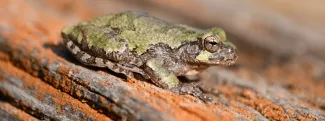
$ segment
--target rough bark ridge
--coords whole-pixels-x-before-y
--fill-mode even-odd
[[[272,43],[259,46],[262,36],[258,42],[256,36],[250,40],[249,36],[243,39],[240,33],[229,32],[241,50],[238,64],[231,67],[213,67],[206,70],[202,73],[200,82],[195,82],[209,95],[215,100],[210,103],[205,103],[188,95],[177,95],[157,87],[150,83],[141,81],[135,79],[125,80],[108,73],[105,69],[91,68],[84,66],[77,62],[62,44],[60,33],[63,26],[96,16],[109,10],[94,6],[100,2],[88,3],[84,0],[77,1],[62,1],[46,0],[38,1],[0,0],[1,13],[0,26],[0,118],[6,120],[142,120],[151,121],[170,120],[280,120],[325,120],[325,62],[317,58],[322,58],[322,54],[304,54],[296,57],[295,51],[284,53],[277,51]],[[129,2],[135,6],[146,8],[142,5],[155,5],[159,11],[168,4],[149,0],[143,4]],[[180,6],[190,9],[193,3],[179,0]],[[111,3],[118,9],[110,8],[115,11],[123,8],[123,4],[115,1]],[[230,25],[222,25],[224,19],[219,19],[219,24],[227,30],[231,30]],[[199,16],[197,21],[202,21]],[[178,5],[176,1],[173,5]]]

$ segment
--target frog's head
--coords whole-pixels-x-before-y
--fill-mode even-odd
[[[193,55],[189,56],[191,58],[187,58],[187,61],[191,63],[197,63],[211,65],[231,65],[235,63],[238,57],[237,54],[236,46],[226,39],[226,35],[223,29],[219,28],[211,28],[211,29],[202,34],[197,37],[197,42],[194,43],[196,44],[189,45],[186,50],[188,54],[192,54]]]

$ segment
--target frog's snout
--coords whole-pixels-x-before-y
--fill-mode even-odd
[[[222,65],[231,65],[235,63],[238,58],[237,52],[236,48],[234,48],[230,46],[224,46],[217,51],[219,52],[216,52],[209,56],[209,61],[213,61]]]

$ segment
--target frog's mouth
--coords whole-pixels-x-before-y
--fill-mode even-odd
[[[222,65],[226,66],[233,65],[236,61],[238,59],[237,50],[234,48],[227,46],[229,47],[225,46],[227,47],[220,48],[217,52],[211,53],[205,50],[200,52],[198,56],[195,58],[201,63],[211,65]]]

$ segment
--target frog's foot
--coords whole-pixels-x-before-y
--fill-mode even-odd
[[[192,84],[185,84],[183,83],[179,85],[170,89],[173,92],[177,94],[184,95],[189,94],[187,95],[191,95],[205,102],[212,102],[212,98],[204,94],[201,89],[197,86]]]
[[[150,77],[141,69],[135,66],[129,65],[123,65],[116,63],[118,64],[113,63],[109,61],[106,62],[106,67],[113,71],[117,73],[121,73],[127,76],[127,78],[135,78],[135,73],[136,73],[142,76],[144,80],[145,79],[150,79]],[[136,76],[138,76],[137,74]]]
[[[113,71],[117,73],[121,73],[125,75],[129,78],[134,78],[134,74],[133,74],[134,72],[138,73],[142,75],[144,75],[144,72],[140,69],[136,67],[129,66],[123,65],[116,63],[118,64],[113,64],[115,65],[111,66],[112,68],[109,67],[109,64],[107,67]]]
[[[135,66],[131,65],[126,65],[116,64],[116,65],[119,69],[120,70],[125,70],[121,72],[126,75],[130,78],[134,78],[136,76],[134,76],[135,74],[133,73],[136,73],[140,75],[141,77],[142,75],[142,78],[146,79],[150,79],[150,77],[141,69]],[[129,76],[130,75],[132,76]]]

